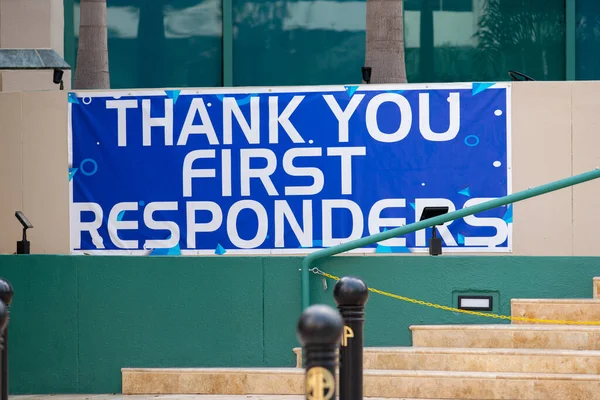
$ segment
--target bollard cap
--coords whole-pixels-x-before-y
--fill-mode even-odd
[[[310,345],[329,344],[335,344],[339,342],[342,333],[343,325],[343,320],[339,312],[330,306],[324,305],[314,305],[307,308],[300,317],[297,327],[297,336],[299,341],[302,346]]]
[[[3,332],[8,320],[8,310],[4,303],[0,300],[0,333]]]
[[[342,277],[336,284],[334,288],[334,297],[338,306],[363,306],[367,303],[369,295],[368,287],[362,279],[352,276],[345,277]]]
[[[0,278],[0,301],[2,301],[6,306],[10,306],[13,296],[13,289],[11,285],[8,281],[3,278]]]

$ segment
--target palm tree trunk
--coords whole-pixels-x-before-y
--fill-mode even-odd
[[[366,55],[365,66],[372,68],[371,83],[407,83],[406,73],[403,22],[403,0],[367,0],[366,39]]]
[[[80,7],[80,21],[78,50],[74,84],[74,89],[106,89],[110,88],[110,80],[108,58],[107,29],[107,20],[106,15],[107,11],[106,0],[81,0]]]

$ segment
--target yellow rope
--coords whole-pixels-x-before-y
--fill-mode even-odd
[[[460,309],[414,299],[394,294],[373,288],[369,288],[369,291],[377,294],[403,301],[443,310],[448,311],[478,316],[505,320],[538,323],[569,325],[600,325],[600,321],[580,321],[558,320],[551,320],[520,317],[508,316],[491,313],[482,312]],[[337,281],[341,278],[322,271],[316,268],[312,268],[311,272]]]

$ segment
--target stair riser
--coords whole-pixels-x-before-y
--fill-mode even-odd
[[[587,321],[600,321],[600,302],[596,303],[563,303],[537,303],[512,301],[511,304],[511,315],[515,317],[520,317],[549,320]],[[511,321],[515,324],[536,324],[536,321]]]
[[[541,349],[588,350],[600,350],[600,332],[572,331],[516,331],[470,330],[437,330],[415,330],[412,333],[414,347],[480,348],[508,348]]]
[[[475,377],[411,376],[377,375],[373,376],[365,375],[364,380],[364,397],[400,398],[399,397],[459,399],[523,399],[558,398],[566,400],[571,399],[591,399],[600,392],[600,380],[539,379],[503,378],[499,379]],[[259,394],[270,395],[301,395],[304,391],[304,374],[301,369],[297,374],[281,374],[225,373],[221,374],[209,373],[163,373],[159,372],[141,373],[123,372],[123,394],[129,395],[140,394],[200,394],[245,395]]]
[[[368,370],[456,371],[483,372],[549,373],[576,374],[600,374],[600,356],[581,356],[543,355],[477,354],[463,354],[457,353],[453,354],[385,352],[373,352],[364,352],[363,359],[363,369]],[[297,367],[302,367],[301,356],[297,361]]]
[[[124,395],[145,394],[190,394],[223,395],[240,395],[253,394],[276,395],[280,394],[299,395],[304,393],[303,371],[294,374],[272,374],[234,373],[212,373],[206,372],[202,373],[192,372],[173,373],[169,372],[122,372],[122,391]]]

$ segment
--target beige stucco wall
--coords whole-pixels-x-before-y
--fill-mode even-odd
[[[32,244],[32,253],[69,253],[68,165],[67,150],[67,92],[54,91],[40,92],[28,92],[0,93],[0,253],[13,253],[16,248],[16,242],[21,237],[21,227],[14,215],[15,211],[22,210],[35,227],[28,232],[28,238]]]
[[[64,11],[63,0],[0,0],[0,48],[50,48],[55,50],[59,55],[63,56],[64,48]]]
[[[52,49],[62,56],[64,55],[64,9],[63,0],[0,0],[0,48],[11,49],[35,48],[40,49]],[[41,90],[59,90],[59,85],[53,84],[53,70],[0,70],[0,92],[28,91]],[[71,85],[71,72],[66,70],[63,78],[65,90],[69,90]]]
[[[0,92],[33,91],[39,91],[60,90],[60,85],[54,84],[53,79],[53,70],[0,70]],[[63,77],[64,90],[70,90],[71,86],[71,70],[65,70]]]
[[[20,235],[19,225],[14,216],[16,209],[22,209],[35,226],[30,235],[34,253],[67,253],[69,249],[67,134],[67,92],[45,92],[0,93],[0,207],[0,252],[13,252]],[[511,105],[513,192],[518,191],[600,167],[600,99],[596,94],[600,89],[600,82],[524,82],[513,84]],[[600,215],[594,207],[600,194],[600,179],[514,204],[513,243],[513,255],[600,255],[600,246],[595,245],[596,235],[595,228],[600,222]]]
[[[600,100],[596,94],[600,87],[600,82],[526,82],[514,84],[512,93],[513,191],[523,190],[527,188],[591,170],[600,166],[600,124],[599,120]],[[596,245],[596,227],[600,218],[594,207],[600,194],[600,180],[596,180],[522,202],[514,205],[513,254],[522,255],[600,255],[600,247]]]

